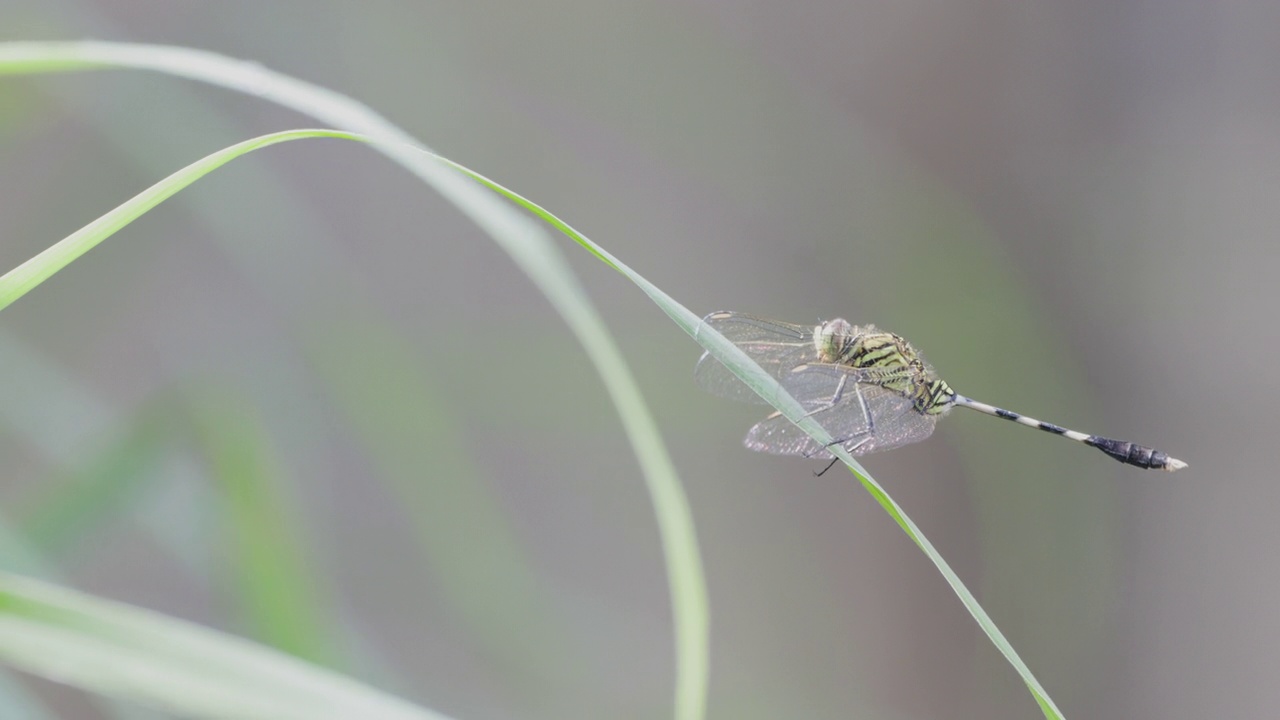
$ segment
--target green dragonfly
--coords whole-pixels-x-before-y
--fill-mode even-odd
[[[1177,471],[1187,464],[1149,447],[1074,431],[977,401],[956,393],[904,338],[871,325],[856,326],[840,318],[805,326],[738,313],[721,311],[708,314],[702,321],[733,342],[782,385],[827,432],[852,455],[859,456],[884,451],[926,439],[931,435],[939,418],[958,405],[1074,440],[1098,449],[1120,462],[1143,468]],[[774,412],[751,428],[744,442],[749,449],[775,454],[834,459],[828,447],[810,437],[779,412]],[[702,355],[694,371],[698,385],[717,395],[743,401],[769,404],[707,352]]]

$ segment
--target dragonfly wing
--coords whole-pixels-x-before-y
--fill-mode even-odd
[[[784,323],[736,313],[716,312],[705,317],[704,321],[741,349],[768,373],[778,379],[795,367],[817,359],[817,352],[812,341],[813,327]],[[716,395],[736,400],[761,404],[769,404],[709,353],[703,353],[695,369],[695,379],[699,386]]]
[[[868,401],[869,410],[875,420],[873,431],[866,443],[858,447],[853,453],[859,456],[888,450],[924,440],[933,433],[939,415],[923,413],[918,410],[911,399],[896,392],[886,391],[883,395]]]
[[[829,451],[779,412],[774,412],[751,428],[744,441],[744,445],[751,450],[778,455],[790,455],[826,459],[832,457]]]
[[[833,438],[856,456],[887,450],[924,439],[932,433],[937,416],[919,413],[910,397],[880,384],[892,378],[880,368],[862,369],[836,365],[812,364],[798,368],[783,378],[783,385]],[[824,446],[811,438],[780,413],[774,413],[751,429],[745,441],[747,448],[768,453],[829,459],[833,456]]]
[[[890,392],[877,385],[864,385],[859,382],[868,375],[867,370],[838,365],[820,364],[805,364],[791,370],[781,378],[781,384],[799,403],[808,415],[838,440],[867,437],[872,426],[869,400]],[[744,443],[749,449],[776,454],[831,458],[829,452],[778,411],[751,428]]]

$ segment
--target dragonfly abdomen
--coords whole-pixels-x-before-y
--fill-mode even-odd
[[[993,415],[1006,419],[1053,434],[1065,436],[1077,441],[1087,443],[1092,436],[1065,428],[1055,424],[1042,421],[1000,408],[993,408]]]
[[[956,395],[953,403],[972,409],[1070,439],[1097,448],[1120,462],[1146,469],[1157,469],[1173,471],[1186,467],[1186,463],[1170,457],[1165,453],[1133,443],[1115,440],[1068,429],[1054,424],[1048,423],[962,396]]]
[[[1095,436],[1090,436],[1084,443],[1097,448],[1120,462],[1146,469],[1153,469],[1176,470],[1186,465],[1182,462],[1169,457],[1166,453],[1133,443]]]

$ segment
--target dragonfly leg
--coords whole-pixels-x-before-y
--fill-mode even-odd
[[[824,449],[843,444],[859,437],[863,438],[859,443],[850,448],[845,448],[852,453],[875,436],[875,422],[866,405],[865,399],[861,391],[855,387],[855,393],[862,411],[865,429],[844,438],[835,440],[825,445]],[[846,378],[842,378],[838,392],[842,392],[843,385]]]
[[[830,410],[839,404],[843,399],[848,379],[848,375],[841,377],[831,397],[820,406],[808,412],[805,417],[811,417],[819,413]],[[845,438],[833,441],[823,446],[823,450],[834,445],[841,444],[855,438],[868,433],[873,429],[872,420],[867,409],[862,393],[857,387],[855,381],[854,391],[862,411],[864,420],[868,429]],[[817,452],[807,455],[811,456]]]
[[[815,477],[821,477],[833,467],[840,458],[833,457],[832,461],[821,471],[813,473]],[[864,444],[872,439],[870,436],[868,436],[852,447],[847,449],[850,452],[856,452],[856,450]],[[837,443],[833,443],[826,446],[829,447]]]
[[[857,438],[862,437],[857,443],[845,449],[851,453],[856,453],[858,449],[873,439],[875,435],[875,422],[866,405],[865,399],[861,391],[855,387],[854,391],[858,399],[863,416],[865,429],[848,437],[832,441],[824,446],[824,450],[836,445],[843,445]],[[839,458],[835,458],[821,471],[815,473],[815,477],[820,477],[832,468]]]
[[[805,417],[810,417],[833,408],[842,400],[845,391],[845,387],[849,377],[846,375],[841,377],[834,392],[831,397],[820,406],[808,412]],[[862,400],[861,392],[857,393],[865,416],[866,412],[865,404]]]

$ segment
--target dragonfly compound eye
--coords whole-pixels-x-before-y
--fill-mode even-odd
[[[834,363],[844,356],[855,339],[854,327],[844,319],[837,318],[823,323],[815,327],[814,338],[814,345],[820,360],[826,363]]]

